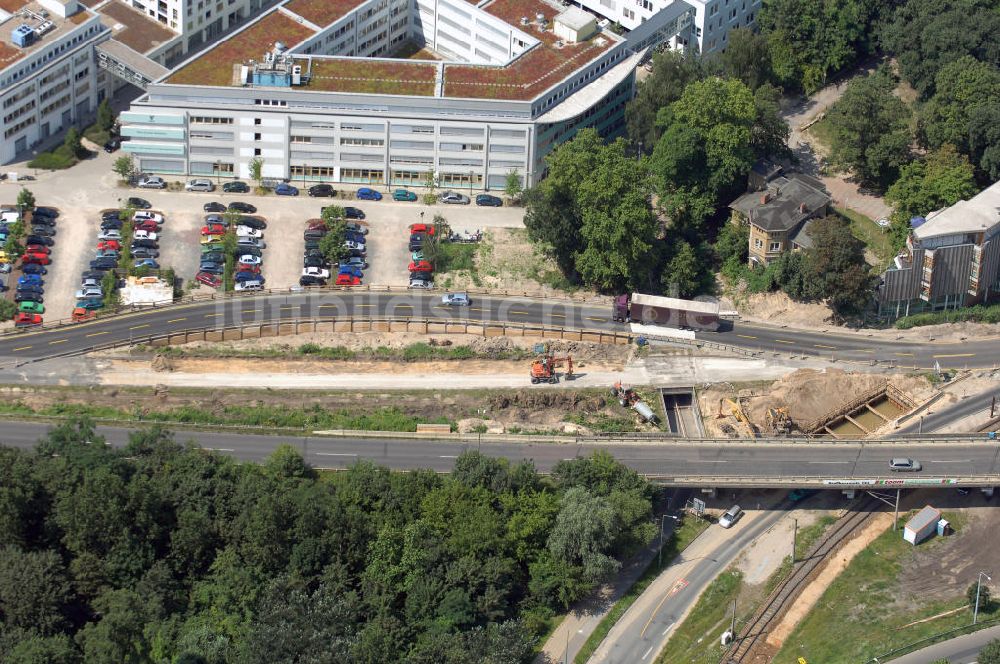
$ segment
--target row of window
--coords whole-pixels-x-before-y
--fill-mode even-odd
[[[17,70],[13,72],[3,80],[3,86],[5,87],[27,75],[68,49],[72,49],[73,47],[89,38],[102,28],[99,23],[90,27],[82,33],[75,36],[70,40],[59,45],[58,47],[46,52],[43,57],[36,59]],[[88,53],[80,57],[84,60],[89,59],[90,54]]]
[[[191,116],[188,123],[203,124],[233,124],[235,120],[231,117],[219,117],[197,116]]]

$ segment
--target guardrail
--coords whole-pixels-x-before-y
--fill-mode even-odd
[[[864,664],[883,664],[896,658],[916,651],[937,643],[968,634],[990,627],[1000,625],[1000,619],[991,619],[967,625],[934,635],[892,650],[878,656],[865,661]]]
[[[297,295],[339,293],[348,294],[365,292],[370,293],[406,293],[416,295],[424,293],[436,293],[447,292],[447,289],[426,289],[416,290],[401,286],[362,285],[356,286],[328,286],[294,287],[247,292],[217,292],[184,296],[168,302],[137,305],[126,305],[102,311],[87,321],[101,320],[139,312],[158,310],[194,303],[224,300],[263,298],[278,295]],[[603,296],[580,296],[559,292],[516,290],[500,290],[472,288],[462,290],[473,295],[504,297],[521,297],[531,299],[558,300],[581,304],[586,303],[611,305],[611,298]],[[64,318],[45,322],[41,325],[27,328],[16,328],[0,331],[0,336],[15,335],[33,331],[55,329],[67,326],[77,325],[81,322],[70,318]]]
[[[778,476],[670,475],[659,473],[640,473],[649,480],[659,482],[670,486],[693,487],[762,488],[814,488],[836,490],[917,489],[1000,486],[1000,474],[995,474],[929,478],[863,477],[840,478],[825,476]]]

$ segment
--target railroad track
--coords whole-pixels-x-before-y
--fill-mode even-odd
[[[744,664],[750,661],[749,656],[757,644],[768,632],[772,624],[781,613],[788,602],[794,599],[805,585],[810,576],[836,549],[849,535],[862,526],[876,514],[875,509],[879,504],[875,498],[865,497],[857,506],[855,510],[837,521],[819,542],[815,544],[802,561],[797,562],[791,574],[772,591],[741,632],[739,636],[721,660],[719,664]]]

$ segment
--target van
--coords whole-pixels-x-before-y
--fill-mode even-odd
[[[922,466],[920,462],[909,458],[892,458],[890,461],[890,471],[897,472],[918,472],[922,470]]]
[[[732,527],[743,515],[743,511],[740,506],[734,505],[721,516],[718,522],[721,527],[726,528]]]
[[[246,281],[242,281],[234,283],[234,291],[259,291],[263,289],[263,285],[261,281],[257,280],[250,280]]]

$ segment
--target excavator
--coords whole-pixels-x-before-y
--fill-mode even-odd
[[[773,433],[781,435],[786,435],[791,433],[792,423],[787,406],[777,408],[768,408],[766,412],[766,424]]]
[[[718,418],[722,418],[726,416],[723,409],[724,404],[728,406],[732,416],[746,428],[750,438],[757,438],[757,432],[746,413],[744,409],[743,400],[738,398],[736,401],[725,397],[720,399],[719,406]]]
[[[542,382],[557,383],[559,378],[555,368],[561,366],[565,366],[566,370],[563,376],[567,379],[572,379],[573,375],[573,361],[571,356],[561,357],[556,357],[550,354],[541,356],[533,361],[530,371],[531,384],[537,384]]]

